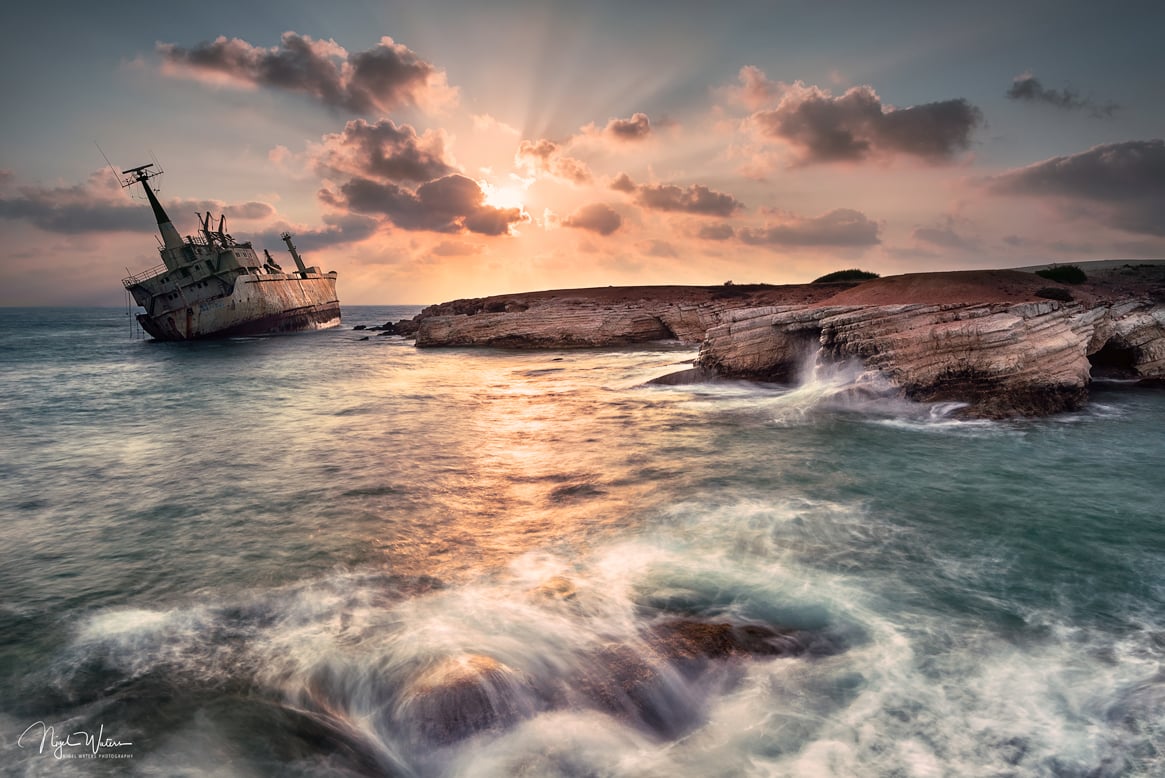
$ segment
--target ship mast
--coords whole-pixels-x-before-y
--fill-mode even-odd
[[[141,184],[156,218],[163,242],[163,258],[167,260],[173,259],[175,266],[180,263],[181,251],[184,244],[178,232],[147,181],[161,174],[151,163],[122,171],[122,175],[127,177],[121,180],[122,188],[127,188],[136,183]],[[167,266],[171,266],[171,261],[166,261]]]
[[[307,277],[307,269],[291,239],[292,235],[288,232],[282,232],[281,237],[287,246],[290,253],[299,270],[302,277]]]

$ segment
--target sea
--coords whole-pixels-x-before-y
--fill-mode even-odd
[[[123,308],[0,308],[0,771],[10,776],[597,776],[1144,777],[1165,775],[1165,391],[1099,383],[1084,410],[1031,421],[963,421],[952,405],[915,405],[871,389],[859,366],[815,363],[798,387],[739,382],[668,385],[651,380],[687,368],[697,349],[673,343],[590,350],[416,349],[409,341],[362,328],[414,315],[417,306],[345,307],[343,327],[308,334],[163,344],[142,337]]]

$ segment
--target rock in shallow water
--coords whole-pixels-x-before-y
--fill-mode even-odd
[[[724,376],[793,381],[810,350],[818,349],[824,358],[838,362],[855,358],[881,374],[907,398],[920,401],[951,401],[967,403],[966,414],[989,418],[1036,416],[1076,409],[1087,400],[1092,365],[1089,358],[1111,342],[1125,347],[1135,377],[1153,377],[1165,374],[1165,305],[1144,299],[1087,305],[1046,301],[1011,303],[818,306],[810,308],[763,308],[735,311],[729,322],[710,329],[695,365]]]
[[[703,714],[699,678],[716,666],[758,659],[824,656],[842,650],[842,646],[828,636],[761,625],[703,621],[691,618],[671,618],[646,628],[641,640],[610,643],[579,657],[573,671],[536,678],[481,653],[446,657],[415,673],[406,684],[393,718],[419,741],[436,745],[452,743],[486,730],[507,728],[539,711],[563,708],[590,708],[611,715],[661,737],[675,738],[698,724]],[[576,594],[568,579],[556,577],[534,591],[548,598],[571,601]]]
[[[470,654],[445,658],[420,672],[409,681],[406,694],[397,710],[397,719],[408,724],[424,740],[435,743],[446,743],[461,739],[488,728],[507,726],[518,719],[526,707],[523,703],[529,696],[528,683],[521,675],[492,657],[478,654]]]

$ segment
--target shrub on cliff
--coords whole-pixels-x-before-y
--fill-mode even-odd
[[[1065,302],[1070,302],[1074,299],[1072,295],[1068,290],[1061,287],[1049,287],[1039,289],[1034,293],[1038,297]]]
[[[815,279],[812,283],[821,283],[855,281],[864,281],[879,278],[879,274],[858,269],[845,269],[847,270],[836,271]]]
[[[1078,266],[1072,265],[1054,265],[1048,268],[1036,271],[1036,275],[1051,280],[1063,283],[1076,284],[1082,283],[1087,280],[1087,276]]]

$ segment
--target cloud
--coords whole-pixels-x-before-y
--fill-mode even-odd
[[[181,200],[179,201],[170,201],[166,208],[174,214],[196,212],[211,212],[216,215],[223,214],[229,218],[248,220],[260,220],[272,217],[276,214],[275,208],[266,202],[250,201],[239,204],[228,204],[215,200]]]
[[[1097,146],[1074,155],[1056,157],[1003,173],[986,180],[987,189],[999,194],[1045,198],[1060,205],[1061,209],[1078,211],[1083,208],[1094,217],[1118,229],[1157,236],[1165,235],[1165,140],[1155,139],[1142,141],[1128,141]]]
[[[939,223],[934,225],[916,227],[912,232],[912,237],[916,240],[936,246],[951,249],[974,249],[979,247],[979,241],[961,234],[955,229],[955,218],[947,216]]]
[[[485,247],[478,243],[472,243],[464,241],[448,240],[444,240],[431,249],[431,253],[438,256],[466,256],[483,253]]]
[[[880,243],[878,224],[860,212],[852,209],[836,209],[818,217],[790,217],[779,223],[760,228],[745,228],[738,231],[740,239],[750,245],[865,247]]]
[[[775,109],[755,112],[751,118],[764,135],[786,141],[801,149],[801,164],[842,161],[859,161],[875,156],[911,155],[932,162],[947,161],[970,146],[971,131],[983,122],[980,110],[962,98],[929,103],[900,109],[885,105],[871,86],[856,86],[835,97],[827,90],[798,83],[783,86],[780,100]]]
[[[286,267],[282,257],[274,251],[275,247],[284,247],[281,236],[285,232],[292,232],[294,245],[305,255],[309,252],[336,246],[360,242],[374,234],[380,226],[376,219],[356,214],[327,214],[322,217],[325,227],[319,228],[298,227],[281,222],[274,227],[259,234],[255,241],[257,246],[266,247],[272,251],[277,261]],[[307,265],[313,264],[306,256]]]
[[[243,40],[224,36],[186,48],[170,43],[158,43],[164,73],[251,87],[261,86],[305,94],[330,108],[365,114],[411,106],[434,109],[456,101],[456,90],[447,85],[445,73],[385,35],[372,49],[351,54],[332,40],[321,41],[289,31],[284,33],[279,46],[268,48],[257,47]]]
[[[603,134],[616,140],[621,141],[633,142],[645,139],[651,134],[652,130],[649,118],[645,113],[637,112],[629,119],[621,119],[617,118],[611,119],[603,130]]]
[[[566,154],[562,146],[548,139],[541,139],[536,141],[522,140],[515,157],[516,163],[532,170],[539,171],[580,184],[589,183],[592,179],[590,171],[585,163]]]
[[[685,188],[674,185],[636,185],[626,173],[620,173],[612,183],[610,188],[632,194],[636,202],[647,209],[703,215],[729,216],[745,206],[729,194],[718,192],[702,185],[690,185]]]
[[[678,253],[672,244],[666,241],[655,239],[639,242],[638,247],[643,254],[656,257],[673,258],[678,257]]]
[[[84,184],[51,188],[32,186],[17,187],[15,196],[0,198],[0,218],[25,221],[47,232],[69,235],[114,232],[152,233],[157,230],[155,218],[135,185],[131,190],[132,198],[123,191],[106,169],[92,173]],[[163,205],[181,233],[194,233],[197,225],[191,212],[210,212],[216,216],[224,213],[228,218],[257,221],[270,219],[278,214],[271,204],[258,201],[228,203],[218,200],[164,200]],[[265,245],[278,245],[279,230],[263,232],[269,239]],[[324,232],[334,237],[343,225],[337,225]],[[348,234],[352,233],[353,225],[347,225]]]
[[[561,222],[565,226],[584,229],[592,231],[604,236],[609,235],[620,229],[623,223],[623,217],[610,206],[603,203],[593,203],[583,207]]]
[[[722,241],[731,239],[736,234],[734,228],[728,224],[723,223],[715,225],[706,225],[701,227],[697,234],[699,238],[707,240]]]
[[[475,114],[471,116],[472,126],[476,132],[499,132],[503,134],[516,136],[521,134],[519,130],[503,122],[489,114]]]
[[[741,68],[738,74],[739,86],[729,88],[728,93],[732,99],[743,104],[751,110],[755,111],[772,104],[784,90],[787,85],[769,80],[762,70],[754,66],[749,65]]]
[[[390,182],[380,182],[360,177],[353,178],[339,187],[339,193],[326,189],[320,192],[320,200],[335,207],[347,208],[359,213],[383,215],[398,228],[406,230],[420,230],[447,233],[472,232],[487,235],[508,235],[511,225],[527,221],[530,217],[518,208],[495,208],[484,203],[485,194],[475,181],[456,173],[422,184],[413,191]]]
[[[1064,110],[1088,110],[1094,118],[1111,118],[1120,105],[1110,101],[1099,104],[1087,98],[1083,98],[1074,90],[1067,88],[1060,90],[1046,88],[1032,73],[1025,73],[1016,77],[1006,93],[1007,97],[1013,100],[1037,103],[1045,103]]]
[[[0,198],[0,219],[25,221],[45,231],[70,235],[113,231],[150,232],[156,230],[156,221],[144,202],[135,202],[123,192],[107,171],[103,170],[92,173],[85,183],[71,186],[48,188],[36,186],[17,186],[13,195]]]
[[[443,131],[428,130],[421,136],[409,125],[398,126],[388,118],[370,124],[362,118],[348,121],[342,132],[324,136],[321,145],[312,151],[317,164],[325,172],[336,171],[356,176],[371,177],[392,181],[425,182],[456,172],[446,159],[445,150],[446,137]]]

